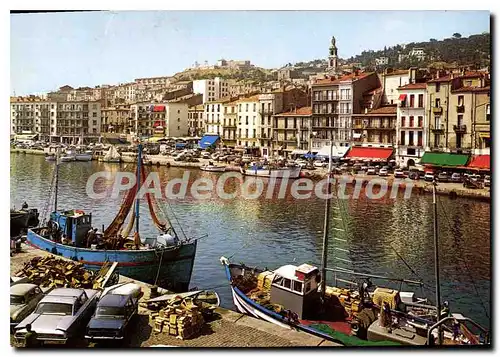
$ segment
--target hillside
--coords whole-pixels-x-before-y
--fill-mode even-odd
[[[248,69],[243,70],[228,68],[224,68],[220,68],[206,69],[189,69],[178,73],[173,76],[175,79],[181,81],[186,80],[209,79],[213,78],[218,77],[225,79],[234,79],[239,80],[251,78],[258,81],[265,81],[271,78],[272,74],[268,70],[261,68],[257,67],[253,67]]]
[[[489,66],[490,62],[491,42],[489,33],[478,34],[467,37],[463,37],[459,34],[455,33],[452,38],[448,38],[439,41],[435,39],[431,39],[427,42],[412,42],[405,45],[407,46],[398,45],[377,51],[370,50],[364,51],[359,55],[349,58],[346,62],[351,63],[359,62],[364,66],[371,66],[375,65],[375,59],[381,57],[389,57],[389,66],[396,68],[407,68],[410,66],[427,66],[434,62],[444,62],[448,64],[465,65],[470,65],[480,67]],[[414,48],[422,48],[425,52],[426,56],[425,60],[420,61],[416,58],[405,58],[399,61],[399,54],[406,55]]]

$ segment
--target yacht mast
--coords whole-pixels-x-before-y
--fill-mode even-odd
[[[435,178],[432,184],[433,186],[433,209],[434,231],[434,241],[435,263],[435,271],[436,293],[436,301],[437,317],[437,321],[441,320],[440,319],[441,308],[440,299],[441,299],[440,294],[440,286],[439,263],[439,255],[438,232],[438,225],[436,191],[437,184]],[[438,326],[438,342],[439,346],[442,343],[441,338],[441,332]]]
[[[329,225],[330,215],[330,206],[331,184],[330,179],[332,168],[333,145],[333,141],[332,139],[330,147],[329,161],[327,179],[327,195],[325,203],[325,213],[324,222],[323,241],[322,264],[321,276],[322,274],[321,285],[321,298],[324,299],[326,290],[326,282],[327,260],[328,238]]]
[[[60,150],[61,149],[57,148],[56,155],[56,159],[55,166],[56,164],[55,171],[55,184],[54,203],[54,212],[57,212],[58,196],[58,176],[60,160]]]
[[[136,222],[136,232],[138,235],[139,231],[139,199],[138,195],[140,187],[140,185],[141,179],[140,181],[141,173],[142,153],[142,145],[140,142],[138,145],[138,156],[137,175],[137,179],[136,185],[137,183],[135,208],[136,210],[136,218],[135,216]]]

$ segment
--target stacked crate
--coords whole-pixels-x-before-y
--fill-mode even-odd
[[[186,298],[179,303],[179,299],[175,299],[170,300],[168,305],[157,312],[152,312],[150,315],[151,321],[154,325],[154,330],[159,333],[167,333],[181,339],[188,339],[194,337],[200,333],[204,323],[204,319],[198,306],[194,303],[192,299]]]

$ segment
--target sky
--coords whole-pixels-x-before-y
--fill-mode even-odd
[[[364,50],[376,50],[398,44],[447,38],[457,31],[464,37],[490,30],[490,15],[488,11],[107,11],[93,12],[25,14],[11,14],[11,42],[10,46],[11,78],[10,94],[23,95],[51,91],[67,84],[74,87],[131,82],[136,78],[172,75],[189,67],[196,62],[214,64],[219,59],[249,60],[258,67],[277,68],[286,64],[327,57],[331,36],[336,36],[339,57],[346,58],[359,54]]]

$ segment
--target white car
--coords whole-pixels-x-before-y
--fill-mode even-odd
[[[425,181],[430,182],[434,181],[434,174],[430,172],[426,172],[428,173],[425,173],[424,178]]]
[[[379,176],[388,176],[389,173],[387,168],[381,168],[379,171]]]
[[[367,175],[376,175],[376,169],[372,167],[370,167],[366,172]]]
[[[405,174],[404,174],[403,170],[402,170],[399,169],[394,171],[394,177],[397,178],[405,178]]]
[[[321,168],[328,167],[329,163],[328,162],[320,161],[315,161],[313,164],[314,167],[319,167]]]

